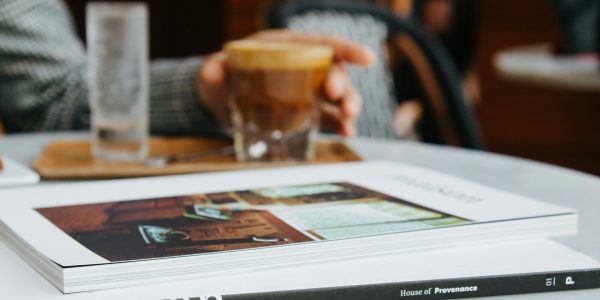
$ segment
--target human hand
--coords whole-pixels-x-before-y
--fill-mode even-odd
[[[351,136],[356,134],[354,123],[360,112],[362,101],[360,95],[351,84],[344,64],[348,63],[360,66],[369,66],[375,61],[376,57],[370,49],[355,43],[333,36],[294,32],[286,30],[267,30],[251,35],[249,39],[302,42],[324,44],[331,46],[334,50],[334,62],[326,79],[324,89],[325,96],[328,101],[321,103],[321,127],[326,130],[338,133],[347,136]],[[226,56],[222,51],[206,57],[199,71],[198,82],[200,98],[204,105],[210,109],[222,125],[228,127],[230,126],[230,112],[227,104],[228,88],[227,83],[228,71],[226,63]]]

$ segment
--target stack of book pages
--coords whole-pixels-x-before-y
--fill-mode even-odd
[[[391,162],[363,162],[332,165],[291,167],[286,168],[63,184],[16,188],[0,191],[3,204],[0,214],[0,236],[10,248],[51,283],[65,293],[79,292],[197,278],[212,278],[219,275],[237,275],[264,269],[292,268],[301,265],[318,265],[327,261],[347,261],[354,258],[381,257],[385,255],[486,244],[577,233],[577,214],[574,210],[523,197],[424,169]]]

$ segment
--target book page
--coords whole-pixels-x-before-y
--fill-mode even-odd
[[[0,220],[18,235],[50,259],[63,266],[86,265],[197,254],[206,254],[247,249],[284,246],[301,243],[347,239],[448,227],[486,222],[574,213],[571,210],[514,195],[430,171],[394,163],[351,163],[335,165],[301,167],[111,181],[0,191],[0,199],[11,199],[0,212]]]

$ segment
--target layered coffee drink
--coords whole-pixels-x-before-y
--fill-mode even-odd
[[[319,105],[323,92],[323,84],[333,58],[333,49],[328,46],[300,43],[247,40],[239,40],[224,45],[231,74],[232,91],[229,103],[231,107],[237,158],[241,161],[296,161],[313,159],[315,154],[315,144],[319,126]]]

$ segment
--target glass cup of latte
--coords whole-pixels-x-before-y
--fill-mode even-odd
[[[302,161],[314,159],[317,135],[319,130],[319,107],[323,92],[323,84],[333,60],[333,49],[329,46],[313,44],[275,41],[240,40],[226,43],[225,50],[231,77],[232,91],[229,100],[232,116],[236,154],[238,160],[247,162],[260,161]]]

